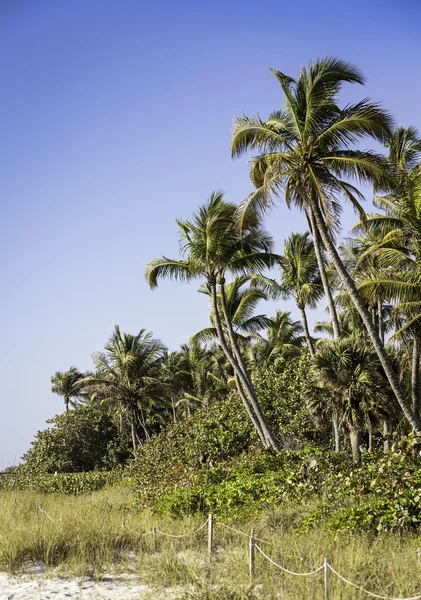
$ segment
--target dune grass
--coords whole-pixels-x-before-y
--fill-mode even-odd
[[[85,496],[44,495],[28,492],[0,492],[0,570],[18,574],[32,564],[43,563],[48,568],[55,568],[54,574],[100,578],[106,573],[132,572],[155,589],[180,588],[180,598],[192,600],[317,599],[323,598],[323,572],[310,577],[296,577],[279,571],[257,553],[254,581],[250,583],[248,568],[248,539],[215,524],[214,552],[210,568],[207,562],[207,530],[206,526],[194,536],[178,539],[157,535],[156,544],[153,535],[142,536],[155,528],[173,534],[181,534],[192,531],[205,521],[204,516],[191,516],[176,520],[157,517],[149,512],[137,512],[130,492],[122,488],[104,490]],[[421,564],[418,560],[417,548],[421,545],[421,538],[410,534],[403,536],[330,534],[319,530],[299,534],[292,529],[295,507],[270,513],[256,521],[228,523],[248,533],[253,525],[261,538],[270,540],[272,544],[261,544],[262,549],[277,562],[294,571],[308,571],[322,564],[325,557],[329,557],[334,568],[350,580],[376,593],[404,598],[421,592]],[[331,574],[331,599],[354,600],[368,596],[342,583]],[[47,513],[36,514],[36,501]]]

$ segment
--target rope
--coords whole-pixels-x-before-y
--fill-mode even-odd
[[[380,595],[369,591],[356,584],[351,582],[341,575],[329,564],[328,566],[331,571],[339,578],[344,582],[372,597],[377,598],[383,600],[417,600],[421,598],[421,595],[418,595],[406,598],[402,598],[387,596]]]
[[[250,539],[251,535],[244,532],[243,532],[225,524],[219,521],[215,520],[215,524],[220,525],[225,528]],[[263,543],[271,544],[274,542],[272,542],[255,537],[253,539],[258,542]]]
[[[257,544],[255,544],[255,548],[272,564],[283,571],[290,574],[297,576],[310,576],[324,569],[324,564],[314,570],[310,572],[302,573],[295,572],[288,569],[280,565],[275,562],[263,552]],[[410,599],[406,599],[404,600],[408,600]]]
[[[45,509],[40,506],[39,505],[39,509],[40,513],[45,515],[50,521],[54,523],[61,522],[62,520],[62,514],[59,519],[54,519],[49,515]]]
[[[135,531],[129,527],[127,525],[124,521],[122,524],[122,527],[126,529],[130,532],[134,534],[142,537],[143,536],[148,536],[153,534],[154,532],[153,530],[149,532],[144,533],[140,533]]]
[[[182,538],[190,536],[195,534],[205,527],[208,523],[208,521],[205,521],[200,527],[193,531],[188,533],[179,535],[175,535],[163,532],[157,529],[156,528],[156,532],[167,537],[176,538]]]

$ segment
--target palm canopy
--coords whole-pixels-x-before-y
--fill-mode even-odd
[[[76,367],[72,366],[67,372],[61,372],[57,371],[51,378],[52,385],[51,390],[54,393],[63,397],[65,403],[66,411],[68,410],[69,403],[73,405],[75,404],[75,400],[82,400],[85,396],[79,384],[83,377],[83,375]]]
[[[179,230],[181,259],[171,259],[163,257],[151,261],[146,267],[146,278],[151,288],[157,287],[159,278],[168,277],[183,281],[203,277],[210,281],[224,280],[226,272],[237,273],[246,273],[250,270],[258,272],[273,265],[277,259],[272,252],[273,242],[270,234],[261,228],[259,220],[253,216],[248,219],[241,235],[234,220],[237,209],[235,204],[223,202],[223,192],[213,192],[205,205],[200,208],[191,221],[176,221]]]
[[[391,117],[378,105],[368,99],[340,108],[337,103],[338,95],[344,82],[364,84],[363,75],[352,65],[335,58],[324,58],[311,63],[309,67],[301,69],[298,79],[294,79],[274,69],[270,69],[282,88],[285,98],[283,110],[274,111],[265,122],[259,116],[251,117],[243,115],[236,119],[232,140],[232,155],[237,156],[247,151],[256,151],[260,153],[252,159],[250,175],[256,189],[242,204],[242,218],[252,210],[265,210],[279,194],[283,193],[286,204],[306,208],[310,199],[317,202],[331,231],[339,229],[340,197],[345,197],[362,216],[361,193],[349,182],[350,178],[363,182],[375,180],[385,187],[389,185],[384,157],[373,152],[353,149],[354,145],[368,136],[382,142],[389,140],[392,124]]]
[[[233,281],[225,285],[226,302],[230,320],[237,336],[243,340],[269,326],[271,322],[270,318],[265,315],[255,315],[254,312],[259,301],[268,299],[266,293],[255,287],[246,287],[250,280],[250,276],[243,275],[235,277]],[[192,340],[198,340],[205,342],[217,338],[217,331],[215,326],[203,329],[192,336]],[[222,325],[226,331],[226,324],[222,313],[221,302],[221,293],[218,291],[217,298],[218,306],[220,310]],[[203,285],[199,291],[209,296],[211,295],[207,287]],[[214,326],[215,315],[212,311],[209,318]]]
[[[162,391],[166,385],[160,377],[160,367],[166,348],[159,340],[153,338],[151,333],[142,328],[137,335],[121,332],[120,328],[116,326],[113,334],[105,346],[105,352],[100,352],[93,355],[96,371],[93,375],[84,378],[81,382],[86,388],[94,393],[101,401],[116,405],[128,416],[132,427],[133,446],[136,447],[140,439],[137,430],[137,426],[141,425],[147,438],[149,434],[147,424],[148,413],[155,404],[160,402]]]

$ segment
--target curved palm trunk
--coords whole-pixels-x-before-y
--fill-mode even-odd
[[[412,358],[412,368],[411,383],[412,405],[413,410],[416,415],[420,416],[420,344],[418,339],[414,338]]]
[[[353,459],[354,464],[358,464],[360,460],[361,431],[356,427],[350,427],[349,433]]]
[[[221,304],[231,346],[238,365],[244,376],[246,388],[246,392],[250,399],[251,404],[261,426],[261,428],[268,443],[273,450],[277,451],[279,450],[279,446],[275,439],[263,413],[252,383],[250,378],[242,355],[237,342],[228,311],[224,283],[220,282],[221,298]]]
[[[215,317],[215,324],[219,340],[224,353],[233,368],[238,391],[248,414],[265,448],[268,448],[269,446],[260,423],[253,411],[252,407],[244,391],[243,386],[246,387],[247,382],[236,360],[227,345],[221,323],[217,301],[216,287],[216,283],[209,283],[210,287],[212,303],[212,307]]]
[[[304,307],[300,306],[299,307],[301,313],[306,341],[311,355],[313,358],[315,355],[315,353],[313,341],[311,338],[308,326],[308,324],[306,312]]]
[[[321,280],[328,306],[329,313],[331,318],[333,330],[333,336],[336,341],[340,336],[340,327],[336,309],[331,290],[327,277],[322,251],[322,245],[320,237],[315,221],[312,209],[310,208],[307,215],[310,224],[310,228],[313,238],[315,253],[318,264]],[[341,438],[341,433],[338,419],[333,417],[332,422],[334,437],[335,452],[340,452]]]
[[[322,246],[319,233],[315,221],[313,211],[309,209],[308,214],[308,218],[310,223],[310,227],[313,238],[316,257],[318,264],[321,279],[328,306],[328,308],[332,323],[334,335],[334,339],[338,339],[340,336],[340,328],[336,308],[327,276],[322,254]]]
[[[384,325],[383,314],[383,302],[380,296],[377,301],[378,325],[378,331],[380,340],[383,346],[385,341]],[[387,417],[383,419],[383,436],[384,440],[383,445],[383,449],[384,453],[388,453],[391,448],[391,435],[389,419]]]
[[[314,217],[315,224],[319,232],[324,245],[328,252],[334,266],[341,278],[348,292],[353,303],[360,315],[363,321],[388,380],[399,404],[408,422],[417,434],[421,436],[421,421],[420,416],[415,414],[412,410],[399,385],[399,383],[388,355],[385,350],[378,334],[377,330],[373,324],[365,304],[356,287],[355,283],[349,274],[342,261],[331,239],[324,220],[317,202],[314,198],[309,198]]]

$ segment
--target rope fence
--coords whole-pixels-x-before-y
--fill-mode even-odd
[[[208,519],[193,531],[181,534],[173,534],[159,530],[155,526],[150,532],[137,532],[129,527],[126,522],[122,521],[122,527],[128,531],[140,537],[153,536],[155,548],[157,552],[157,536],[159,535],[174,539],[181,539],[193,536],[208,526],[208,561],[211,562],[213,551],[213,535],[215,525],[231,531],[248,539],[249,543],[249,569],[250,579],[253,579],[255,572],[255,561],[256,551],[267,561],[276,568],[292,576],[305,577],[310,577],[323,572],[324,578],[324,600],[330,600],[330,593],[331,589],[330,578],[331,573],[344,583],[356,589],[370,597],[382,600],[421,600],[421,593],[417,595],[409,597],[386,596],[367,590],[361,586],[349,580],[337,571],[332,566],[329,559],[325,558],[323,564],[308,572],[295,572],[278,563],[265,553],[256,542],[270,544],[274,542],[261,539],[255,536],[255,530],[252,528],[250,534],[237,529],[215,519],[213,515],[209,514]],[[63,521],[63,514],[57,519],[53,519],[47,512],[47,511],[36,502],[35,505],[36,516],[46,516],[51,522],[56,523]],[[421,560],[421,549],[419,547],[416,551],[419,563]],[[15,498],[15,505],[22,504]],[[411,554],[410,552],[400,553],[401,554]]]

